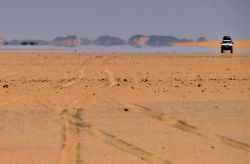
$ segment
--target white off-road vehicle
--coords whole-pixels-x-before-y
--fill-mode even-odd
[[[221,43],[221,53],[224,53],[224,50],[230,50],[231,53],[233,53],[233,44],[232,40],[230,36],[225,36],[224,35],[223,40]]]

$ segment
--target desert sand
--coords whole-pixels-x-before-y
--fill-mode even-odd
[[[101,164],[131,164],[135,163],[176,164],[249,164],[250,156],[250,54],[127,54],[81,54],[9,53],[1,53],[0,59],[0,164],[7,164]]]

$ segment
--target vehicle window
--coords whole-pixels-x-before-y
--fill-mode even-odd
[[[223,43],[231,43],[231,41],[229,40],[223,40]]]

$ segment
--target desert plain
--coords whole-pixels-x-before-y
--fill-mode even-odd
[[[138,53],[88,54],[37,53],[0,53],[0,164],[7,164],[113,164],[142,164],[146,163],[159,164],[250,164],[250,54],[237,53],[233,54],[210,54],[202,53],[190,54]]]

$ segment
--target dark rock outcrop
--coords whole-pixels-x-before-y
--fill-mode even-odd
[[[55,38],[52,42],[53,45],[58,46],[63,46],[70,47],[79,46],[81,44],[81,40],[79,39],[75,36],[68,36],[66,37],[59,37]]]
[[[122,39],[117,37],[104,36],[99,37],[96,41],[95,39],[94,43],[95,45],[104,46],[112,46],[123,45],[127,44],[125,43],[127,42]]]

